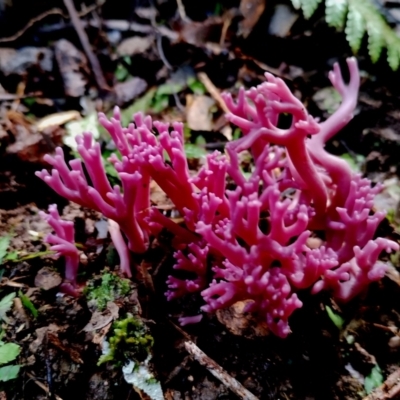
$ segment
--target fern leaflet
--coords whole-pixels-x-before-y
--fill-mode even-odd
[[[400,37],[392,30],[371,0],[324,0],[325,4],[325,18],[327,23],[331,26],[345,31],[347,41],[348,41],[353,52],[357,53],[361,46],[363,38],[366,32],[368,36],[368,50],[371,60],[375,63],[380,57],[383,49],[387,48],[387,60],[389,65],[393,70],[397,70],[400,65]],[[295,8],[301,8],[306,18],[310,18],[314,13],[322,0],[291,0]]]

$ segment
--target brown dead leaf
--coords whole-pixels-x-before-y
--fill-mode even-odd
[[[160,187],[153,179],[150,183],[150,197],[152,205],[156,206],[158,209],[163,210],[170,210],[175,208],[174,204],[168,198],[165,193]]]
[[[95,344],[102,345],[102,344],[112,325],[111,321],[110,323],[98,331],[94,332],[92,339],[92,342]]]
[[[5,75],[14,74],[24,74],[28,68],[35,65],[39,65],[42,70],[47,72],[51,72],[53,67],[52,59],[54,58],[51,50],[47,48],[31,47],[24,47],[19,50],[17,50],[10,48],[0,48],[0,69]]]
[[[240,32],[245,38],[249,35],[263,13],[265,9],[266,4],[266,0],[241,0],[240,6],[240,10],[244,18],[240,25]]]
[[[147,89],[147,85],[146,81],[139,77],[135,77],[126,81],[115,84],[114,89],[116,96],[117,100],[117,104],[122,105],[132,100],[137,97],[141,94]]]
[[[20,125],[16,125],[15,128],[16,128],[15,143],[10,144],[7,148],[7,153],[17,155],[20,160],[35,163],[43,163],[43,156],[49,152],[49,145],[41,134],[37,132],[33,132],[29,130],[24,126]],[[51,134],[55,141],[59,142],[60,135],[59,134],[60,132],[55,131]]]
[[[61,39],[56,42],[54,46],[55,50],[55,55],[63,81],[66,95],[73,97],[81,97],[85,92],[85,88],[87,81],[83,71],[88,71],[87,62],[86,58],[83,53],[78,50],[72,43],[64,39]]]
[[[400,274],[396,268],[390,263],[386,263],[387,268],[388,268],[385,275],[387,277],[394,282],[399,286],[400,286]]]
[[[187,107],[187,119],[188,127],[193,130],[202,131],[212,131],[212,115],[210,111],[211,107],[215,105],[215,102],[213,98],[203,95],[196,96],[188,96]]]
[[[106,310],[102,311],[103,312],[97,311],[93,313],[91,318],[87,325],[83,329],[84,332],[91,332],[103,328],[109,324],[114,320],[118,318],[119,308],[114,302],[108,302]]]
[[[53,270],[47,267],[43,267],[45,268],[40,269],[36,275],[34,282],[35,286],[41,289],[45,290],[49,290],[54,288],[60,285],[62,281],[60,274]]]
[[[70,346],[66,346],[61,342],[56,333],[48,332],[47,335],[49,343],[50,343],[56,347],[60,350],[69,355],[72,361],[76,363],[80,364],[84,363],[80,356],[78,351],[74,349]]]
[[[298,18],[299,14],[294,12],[292,8],[285,4],[277,4],[274,9],[274,12],[272,17],[268,28],[269,34],[280,37],[286,37],[289,33],[291,28]]]
[[[37,121],[35,125],[39,132],[41,132],[50,127],[59,126],[63,125],[68,122],[74,120],[80,119],[82,117],[78,111],[73,110],[71,111],[62,112],[51,114]]]
[[[210,17],[204,21],[200,22],[193,21],[185,22],[182,26],[177,28],[180,34],[180,39],[185,42],[191,44],[195,46],[204,46],[205,43],[209,41],[215,42],[219,42],[221,36],[223,24],[223,20],[219,17]]]
[[[47,332],[55,332],[62,331],[66,328],[63,326],[59,326],[55,324],[50,324],[50,325],[36,329],[35,333],[37,337],[29,346],[31,353],[35,354],[39,348],[43,343],[43,341]]]
[[[153,45],[154,41],[154,36],[148,36],[142,37],[138,36],[134,36],[126,39],[121,42],[117,48],[117,53],[121,56],[132,56],[136,54],[141,54],[145,52]]]
[[[230,307],[225,309],[217,310],[216,314],[218,319],[229,331],[235,335],[242,336],[249,338],[253,338],[255,336],[266,336],[269,332],[266,322],[257,319],[250,313],[245,313],[244,309],[249,301],[241,301],[237,302]]]

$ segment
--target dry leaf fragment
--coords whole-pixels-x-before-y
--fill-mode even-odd
[[[35,286],[46,291],[54,288],[59,286],[61,284],[62,280],[60,274],[53,270],[47,267],[43,267],[45,268],[40,269],[36,275],[35,278],[34,282]]]
[[[53,68],[53,55],[51,50],[47,48],[31,47],[24,47],[19,50],[17,50],[10,48],[0,48],[0,69],[5,75],[14,74],[24,74],[28,68],[35,65],[39,65],[42,70],[47,72],[51,72]]]
[[[70,121],[79,119],[82,117],[78,111],[73,110],[71,111],[62,112],[51,114],[43,118],[36,122],[36,127],[40,133],[47,128],[55,126],[60,126]]]
[[[136,36],[128,38],[122,41],[117,48],[117,53],[121,56],[132,56],[136,54],[141,54],[145,52],[153,45],[154,41],[154,37],[149,35],[145,37]]]
[[[249,35],[261,16],[265,9],[266,1],[264,0],[241,0],[240,6],[240,10],[244,18],[240,25],[240,29],[241,33],[245,38]]]
[[[106,310],[102,311],[95,311],[92,316],[89,322],[83,329],[83,331],[88,332],[94,331],[103,328],[109,324],[114,320],[118,318],[119,308],[114,302],[108,302]]]
[[[56,347],[60,350],[69,355],[72,361],[79,364],[83,364],[83,360],[82,360],[78,351],[74,349],[69,345],[70,346],[65,346],[60,340],[56,334],[57,333],[48,332],[47,335],[49,343],[53,344]]]
[[[203,95],[193,96],[192,101],[188,102],[187,111],[187,119],[188,127],[193,130],[202,131],[212,131],[212,115],[210,111],[211,107],[215,105],[215,101],[210,97]]]
[[[266,336],[269,332],[266,322],[258,320],[250,313],[245,313],[244,309],[249,301],[240,301],[225,309],[217,310],[216,315],[218,319],[229,331],[235,335],[248,337],[249,338],[254,338],[254,336]]]
[[[139,77],[135,77],[123,82],[115,84],[114,89],[116,96],[118,105],[121,105],[130,101],[137,97],[141,94],[147,89],[147,85],[146,81]]]
[[[81,97],[85,92],[85,87],[87,83],[87,79],[82,72],[84,70],[88,70],[86,57],[70,42],[64,39],[61,39],[55,43],[55,56],[64,82],[65,94],[72,97]]]

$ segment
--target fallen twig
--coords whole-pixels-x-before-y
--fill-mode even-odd
[[[27,374],[30,379],[32,379],[35,384],[45,391],[45,392],[48,396],[50,393],[50,392],[47,386],[39,381],[37,379],[34,375],[28,372]],[[62,398],[57,395],[54,395],[55,399],[58,400],[63,400]]]
[[[178,14],[179,12],[180,17],[182,20],[187,22],[190,21],[188,17],[187,16],[185,8],[183,4],[182,0],[176,0],[178,9]]]
[[[209,93],[214,99],[225,113],[229,113],[230,111],[226,105],[219,91],[210,79],[207,74],[203,72],[199,72],[198,77],[201,82],[206,88]]]
[[[250,392],[241,384],[237,380],[231,376],[219,365],[215,361],[210,358],[190,340],[184,343],[186,349],[199,363],[207,368],[212,375],[218,379],[228,388],[238,396],[243,399],[248,400],[257,400],[259,399]]]
[[[42,96],[42,92],[33,92],[35,93],[21,94],[22,95],[18,94],[2,93],[0,95],[0,101],[7,101],[18,100],[27,98],[32,97],[38,97]],[[0,40],[1,42],[1,38]]]
[[[64,0],[64,3],[67,9],[71,19],[71,21],[78,35],[83,48],[86,54],[93,69],[93,71],[98,87],[101,89],[109,91],[110,89],[106,81],[101,68],[99,61],[97,57],[94,53],[92,49],[82,23],[76,10],[72,0]]]
[[[0,43],[11,42],[16,40],[20,37],[31,27],[36,23],[40,21],[48,16],[53,15],[59,15],[66,19],[70,17],[64,13],[61,9],[57,8],[53,8],[48,10],[33,18],[21,29],[12,35],[4,38],[0,38]],[[89,7],[78,15],[81,17],[84,16],[94,10],[99,6],[96,4]]]

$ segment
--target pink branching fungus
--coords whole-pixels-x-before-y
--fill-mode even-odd
[[[54,204],[49,206],[48,213],[40,212],[40,214],[54,230],[55,234],[50,234],[46,236],[45,241],[51,245],[50,249],[56,252],[56,257],[63,256],[65,259],[65,276],[64,281],[61,285],[60,290],[68,294],[74,296],[78,295],[77,275],[79,264],[79,253],[75,245],[74,234],[74,225],[72,221],[68,221],[62,220],[57,210],[57,206]]]
[[[229,93],[223,96],[229,111],[227,119],[241,129],[243,137],[227,144],[225,155],[217,152],[208,155],[205,164],[195,176],[190,176],[184,149],[182,124],[167,125],[136,114],[127,129],[122,127],[118,108],[109,121],[102,113],[99,120],[110,134],[121,156],[112,155],[111,160],[122,182],[122,190],[109,184],[102,164],[99,144],[93,144],[89,132],[77,139],[78,149],[91,181],[87,181],[81,162],[73,159],[67,167],[59,148],[54,157],[47,156],[47,160],[54,168],[51,174],[44,170],[37,174],[56,191],[70,200],[99,211],[113,221],[116,237],[119,225],[131,251],[140,253],[146,250],[149,237],[157,234],[162,227],[169,229],[181,243],[175,255],[177,262],[174,268],[188,275],[187,279],[169,276],[166,296],[169,300],[196,291],[200,292],[205,302],[203,311],[210,312],[227,307],[241,300],[247,300],[247,311],[257,312],[265,318],[271,331],[283,338],[290,333],[289,316],[302,305],[296,291],[309,288],[313,294],[323,290],[330,290],[336,300],[346,302],[365,290],[369,284],[382,278],[387,270],[385,264],[378,261],[381,252],[398,251],[398,244],[384,238],[373,238],[384,213],[372,211],[374,196],[380,191],[380,185],[372,186],[369,180],[353,173],[345,161],[326,152],[324,144],[349,122],[356,106],[360,78],[355,58],[347,59],[350,79],[346,85],[337,63],[329,75],[330,81],[342,98],[341,106],[325,121],[319,122],[308,114],[303,105],[290,91],[283,80],[266,73],[266,82],[247,90],[241,89],[235,102]],[[149,186],[151,178],[155,180],[173,202],[185,221],[186,227],[179,226],[159,211],[150,207]],[[241,170],[239,154],[249,150],[254,160],[254,168],[246,174]],[[290,126],[285,129],[278,127],[279,116],[283,113],[292,117]],[[117,241],[121,252],[125,254],[124,272],[128,274],[128,253],[124,252],[124,242],[120,233]],[[183,318],[182,323],[198,321],[201,316]],[[207,281],[211,272],[212,282]]]

